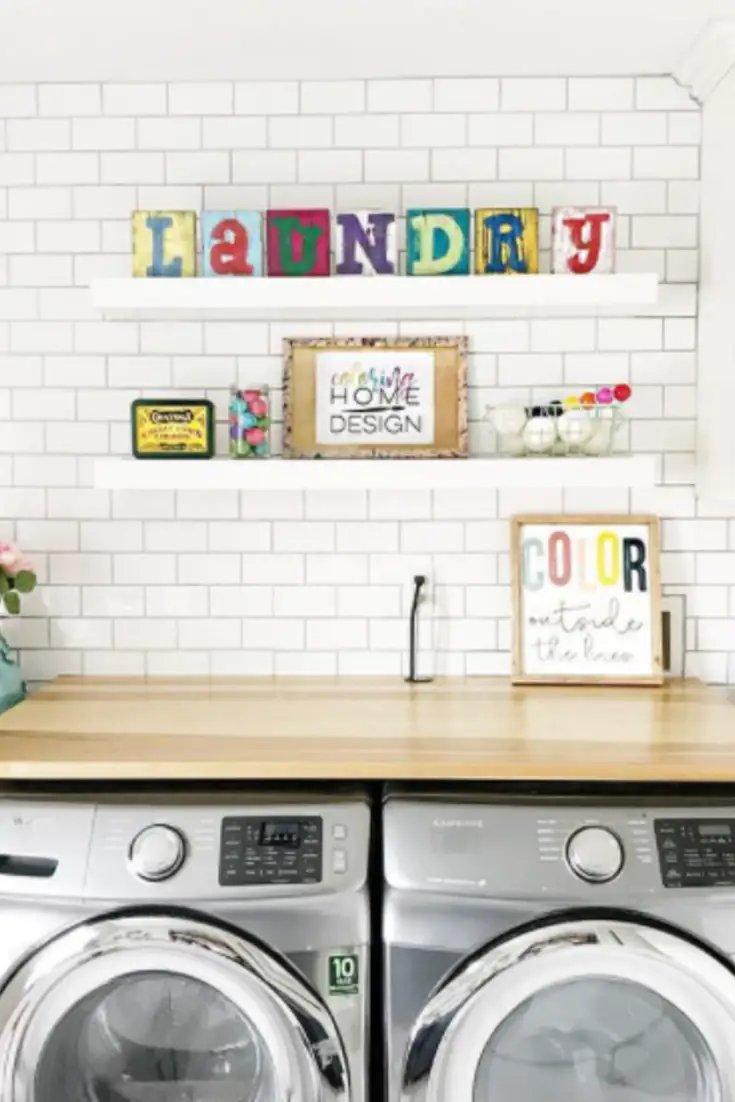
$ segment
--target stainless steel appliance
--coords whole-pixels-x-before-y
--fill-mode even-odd
[[[296,1102],[366,1102],[369,914],[366,882],[371,814],[360,796],[210,796],[0,798],[0,1097],[3,1102]]]
[[[488,798],[396,794],[387,797],[384,810],[386,1031],[388,1102],[731,1102],[735,1097],[735,843],[735,804],[530,799],[512,804]]]

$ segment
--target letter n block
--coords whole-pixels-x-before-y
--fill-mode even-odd
[[[204,276],[263,276],[261,217],[260,212],[246,211],[204,211],[200,218],[202,241],[202,271]]]
[[[196,213],[188,211],[135,211],[132,216],[133,258],[133,276],[138,277],[196,277]]]
[[[470,267],[470,213],[468,209],[437,209],[424,210],[414,209],[406,211],[406,230],[407,274],[415,276],[422,275],[468,275]]]
[[[538,272],[538,210],[534,208],[510,209],[492,209],[475,210],[475,227],[476,245],[475,262],[477,275],[513,273],[529,274]]]
[[[363,211],[338,214],[335,220],[335,270],[337,275],[394,275],[397,270],[397,243],[395,214],[386,212],[373,213]]]
[[[610,273],[614,270],[615,254],[615,235],[617,212],[615,207],[563,207],[552,210],[552,272],[556,274],[569,274]]]
[[[320,209],[302,210],[268,210],[266,216],[267,268],[268,276],[330,276],[330,211]]]

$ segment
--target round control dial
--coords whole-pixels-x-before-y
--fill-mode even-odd
[[[602,883],[610,881],[618,875],[624,865],[624,853],[622,845],[616,835],[606,827],[590,826],[582,828],[572,835],[567,844],[567,859],[570,866],[577,876],[589,882]]]
[[[146,881],[163,881],[174,875],[182,865],[186,850],[184,838],[176,829],[162,824],[156,824],[142,830],[133,840],[130,850],[130,865],[135,875]]]

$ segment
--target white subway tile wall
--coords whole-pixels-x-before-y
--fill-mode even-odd
[[[650,512],[661,515],[664,589],[687,599],[687,674],[735,683],[735,523],[719,505],[696,501],[694,488],[700,109],[671,78],[478,79],[0,86],[0,464],[0,538],[17,538],[36,561],[42,583],[20,617],[2,624],[33,681],[61,674],[401,674],[412,575],[429,575],[428,631],[436,672],[506,675],[510,667],[510,606],[507,518],[517,511]],[[93,456],[129,453],[128,409],[133,397],[207,393],[223,419],[229,382],[267,381],[280,417],[281,346],[284,335],[465,334],[470,338],[470,400],[473,448],[487,448],[490,438],[480,420],[488,403],[569,393],[586,384],[631,380],[630,441],[634,449],[659,454],[663,482],[658,488],[532,491],[293,493],[106,492],[92,487]],[[130,212],[138,209],[259,209],[283,205],[406,210],[411,205],[538,205],[542,215],[542,269],[548,271],[551,205],[615,203],[620,211],[618,264],[621,271],[655,271],[663,282],[660,306],[636,318],[401,323],[105,322],[94,315],[85,289],[92,278],[131,273]]]

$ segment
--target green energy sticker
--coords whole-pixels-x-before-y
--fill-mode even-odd
[[[332,954],[329,958],[329,995],[347,994],[352,995],[359,993],[359,963],[357,954]]]

